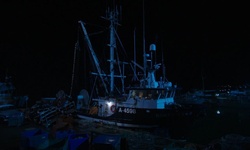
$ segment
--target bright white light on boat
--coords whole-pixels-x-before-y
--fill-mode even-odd
[[[107,105],[110,107],[113,103],[114,102],[107,102]]]
[[[219,116],[220,113],[219,109],[218,111],[217,109],[216,114],[218,114]]]

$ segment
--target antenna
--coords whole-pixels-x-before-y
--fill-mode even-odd
[[[164,57],[163,56],[164,56],[163,51],[162,49],[162,67],[163,79],[164,83],[166,80],[166,74],[165,76],[166,72],[165,73],[166,69],[164,61]]]
[[[136,74],[136,27],[134,30],[134,63],[135,61],[134,66],[134,74],[132,80],[136,81],[136,77],[137,79]]]

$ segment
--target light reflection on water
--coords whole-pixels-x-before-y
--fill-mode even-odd
[[[197,119],[190,123],[177,123],[170,127],[163,127],[155,129],[151,132],[162,137],[167,137],[177,139],[184,139],[190,142],[194,143],[205,144],[209,143],[214,140],[222,137],[229,134],[236,134],[248,137],[250,137],[250,102],[242,103],[238,101],[225,101],[215,104],[206,104],[207,106],[206,116]]]
[[[239,134],[243,136],[250,136],[250,127],[249,129],[250,123],[250,103],[241,103],[229,101],[228,102],[224,102],[218,105],[218,107],[212,107],[208,108],[208,111],[206,116],[199,119],[195,120],[191,127],[187,133],[187,138],[188,140],[196,143],[200,143],[202,144],[210,142],[215,139],[217,139],[228,134]]]

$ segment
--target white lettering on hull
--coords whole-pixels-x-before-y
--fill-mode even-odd
[[[119,108],[118,112],[121,113],[127,113],[132,114],[136,114],[136,109],[130,108]]]

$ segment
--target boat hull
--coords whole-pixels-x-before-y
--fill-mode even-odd
[[[136,108],[118,107],[112,115],[108,116],[101,116],[97,114],[89,114],[88,112],[80,111],[77,112],[77,116],[78,118],[101,123],[118,126],[120,127],[137,128],[152,128],[162,126],[166,127],[169,126],[173,126],[180,123],[186,123],[190,122],[201,115],[202,115],[203,108],[200,106],[182,106],[176,107],[172,106],[174,107],[163,109],[142,109]]]

